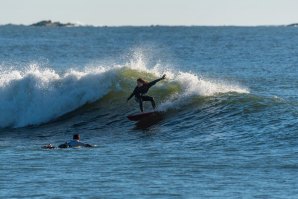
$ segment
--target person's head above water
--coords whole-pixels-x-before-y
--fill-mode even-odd
[[[80,140],[80,135],[78,134],[74,134],[73,136],[73,140]]]
[[[140,87],[147,83],[146,81],[141,78],[138,78],[137,81],[137,86]]]

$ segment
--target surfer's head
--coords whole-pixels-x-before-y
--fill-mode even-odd
[[[137,86],[140,87],[147,83],[146,81],[141,78],[138,78],[137,81]]]
[[[80,140],[80,135],[78,134],[74,134],[73,136],[73,140]]]

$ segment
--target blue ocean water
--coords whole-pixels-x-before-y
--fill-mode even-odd
[[[294,27],[167,27],[160,26],[146,27],[32,27],[7,25],[0,28],[0,198],[209,198],[298,198],[298,119],[298,29]],[[137,123],[127,120],[126,115],[138,112],[138,104],[132,100],[127,103],[126,99],[135,87],[135,81],[139,76],[149,81],[157,78],[166,73],[167,79],[157,84],[147,93],[155,98],[160,117]],[[46,150],[40,147],[50,143],[56,146],[71,139],[74,133],[80,133],[82,141],[96,145],[92,148]],[[150,103],[145,103],[145,111],[151,111]]]

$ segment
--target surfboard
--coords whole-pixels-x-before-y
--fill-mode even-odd
[[[127,118],[132,121],[138,121],[146,118],[152,116],[158,112],[152,111],[154,112],[145,112],[129,115],[128,114]]]

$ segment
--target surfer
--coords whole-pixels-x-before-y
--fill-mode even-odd
[[[59,148],[77,147],[93,147],[92,145],[84,143],[80,141],[80,136],[79,134],[75,134],[74,136],[73,134],[73,140],[70,141],[63,144],[59,145]]]
[[[80,141],[80,136],[79,134],[75,134],[74,136],[73,134],[73,140],[69,141],[70,142],[65,142],[65,143],[58,146],[60,148],[82,147],[93,147],[92,145],[84,143]],[[56,147],[51,144],[48,144],[41,147],[44,149],[55,149]]]
[[[150,101],[152,105],[153,109],[155,109],[155,102],[152,96],[145,95],[151,87],[161,80],[165,79],[166,75],[165,74],[160,78],[150,82],[149,83],[142,79],[143,78],[138,78],[137,81],[137,85],[132,93],[127,99],[128,102],[134,95],[135,97],[136,102],[138,102],[140,107],[141,112],[143,112],[143,101]]]

